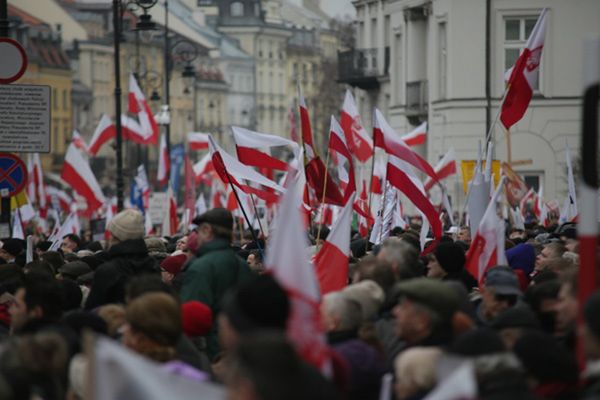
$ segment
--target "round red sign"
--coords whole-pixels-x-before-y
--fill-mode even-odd
[[[0,37],[0,54],[3,54],[0,58],[0,84],[6,84],[11,83],[19,79],[25,72],[27,67],[28,61],[27,55],[24,49],[20,43],[10,38]]]

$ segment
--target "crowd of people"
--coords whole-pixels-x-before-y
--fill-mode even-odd
[[[471,238],[468,227],[447,235],[427,256],[421,256],[418,226],[395,230],[381,245],[374,246],[353,232],[347,287],[321,296],[321,324],[329,350],[328,369],[317,369],[301,356],[286,335],[292,307],[289,295],[264,265],[265,238],[234,235],[234,218],[226,209],[212,209],[197,217],[190,233],[176,237],[145,237],[143,214],[129,208],[117,214],[107,227],[111,237],[105,242],[84,241],[77,235],[65,235],[59,251],[49,251],[50,243],[38,238],[32,261],[26,262],[25,241],[4,239],[0,251],[0,399],[85,399],[89,358],[84,343],[90,332],[108,337],[173,373],[202,382],[213,382],[225,387],[231,400],[326,399],[379,400],[386,375],[393,374],[391,399],[424,399],[467,361],[473,367],[478,399],[600,399],[600,293],[594,294],[586,304],[577,304],[579,254],[575,224],[545,228],[529,223],[526,230],[510,229],[506,238],[506,264],[490,268],[480,282],[464,268]],[[314,227],[308,235],[313,247],[307,250],[307,256],[320,248],[314,237],[326,238],[327,227]],[[579,308],[583,308],[583,329],[576,330]],[[578,342],[587,363],[578,363]]]

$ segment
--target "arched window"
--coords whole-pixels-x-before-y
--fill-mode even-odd
[[[230,4],[230,12],[231,16],[235,17],[239,17],[244,16],[244,5],[241,1],[237,1]]]

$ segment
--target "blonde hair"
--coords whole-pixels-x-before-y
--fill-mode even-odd
[[[115,304],[106,304],[108,305],[101,306],[97,314],[107,323],[108,336],[115,338],[120,328],[125,324],[126,320],[126,316],[125,309],[123,306]]]
[[[433,388],[436,384],[436,366],[442,354],[441,349],[434,347],[414,347],[404,351],[397,356],[394,363],[396,378],[401,385],[409,387],[416,391],[427,390]]]

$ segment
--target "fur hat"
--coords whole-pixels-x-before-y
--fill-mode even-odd
[[[144,217],[139,211],[131,209],[126,209],[114,216],[110,222],[108,229],[112,236],[121,241],[136,239],[141,239],[145,236]]]

